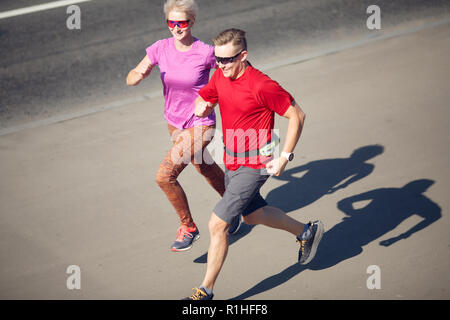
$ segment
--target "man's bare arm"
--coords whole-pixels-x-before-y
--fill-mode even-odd
[[[283,116],[289,120],[288,128],[284,145],[282,151],[288,153],[292,153],[301,135],[306,115],[305,114],[298,104],[294,101],[293,105],[289,106],[289,107]],[[284,157],[280,157],[270,161],[266,166],[268,173],[275,176],[280,176],[283,172],[287,164],[288,160]]]

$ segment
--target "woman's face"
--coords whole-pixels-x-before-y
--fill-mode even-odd
[[[193,25],[195,20],[191,18],[190,19],[186,13],[181,11],[177,11],[177,9],[173,9],[175,10],[170,11],[168,15],[167,16],[167,20],[176,21],[185,21],[190,20],[188,26],[184,28],[180,28],[180,26],[176,25],[172,28],[169,25],[169,29],[175,39],[180,41],[191,35],[191,29]]]

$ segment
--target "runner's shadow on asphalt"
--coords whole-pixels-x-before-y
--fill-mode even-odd
[[[357,149],[347,158],[324,159],[310,162],[301,166],[287,170],[279,177],[271,177],[275,179],[289,182],[269,192],[266,199],[269,205],[279,208],[287,213],[296,210],[300,209],[318,200],[325,195],[330,194],[368,176],[374,169],[374,165],[366,162],[384,152],[384,147],[380,145],[368,145]],[[251,232],[254,226],[243,223],[238,233],[229,237],[229,245],[231,245]],[[193,261],[196,263],[206,263],[207,259],[207,252]],[[301,177],[295,176],[302,173]]]
[[[401,222],[414,215],[421,216],[423,220],[402,234],[380,241],[379,245],[387,247],[407,238],[438,220],[441,216],[441,208],[423,194],[434,182],[433,180],[421,179],[410,182],[401,188],[382,188],[359,194],[339,201],[337,207],[346,215],[340,222],[324,233],[315,258],[306,266],[295,263],[280,272],[265,279],[243,293],[233,298],[239,300],[245,299],[274,288],[288,281],[306,269],[315,270],[321,270],[329,268],[358,255],[363,251],[362,247],[395,229]],[[356,209],[362,203],[366,205]]]

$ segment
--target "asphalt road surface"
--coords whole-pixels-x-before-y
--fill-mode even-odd
[[[144,94],[151,94],[162,90],[157,72],[137,88],[126,88],[125,78],[129,70],[135,66],[145,54],[145,48],[157,40],[170,36],[163,14],[163,1],[133,0],[126,1],[114,0],[95,0],[77,4],[81,11],[81,30],[69,30],[65,24],[70,15],[66,13],[67,6],[0,19],[0,130],[57,115],[69,113]],[[249,1],[233,0],[198,0],[200,11],[193,34],[203,41],[211,43],[211,38],[226,28],[237,27],[247,31],[251,61],[259,66],[340,41],[351,41],[377,36],[400,27],[405,27],[448,14],[450,2],[442,0],[418,0],[376,1],[381,10],[381,31],[369,31],[366,26],[367,15],[366,10],[373,1],[350,0],[346,1],[328,0],[253,0]],[[0,1],[0,12],[41,4],[48,1],[8,1]]]
[[[450,16],[447,3],[435,1],[380,1],[383,28],[376,32],[366,29],[366,6],[372,3],[357,1],[227,1],[200,1],[201,12],[194,34],[205,41],[227,26],[247,29],[252,63],[263,68],[299,101],[308,117],[292,162],[282,176],[270,178],[260,191],[267,201],[300,221],[323,220],[326,231],[314,261],[303,267],[296,262],[298,247],[292,235],[265,226],[244,226],[230,241],[229,254],[214,289],[216,299],[450,299],[449,257],[450,159],[450,90]],[[204,274],[209,241],[208,220],[219,196],[190,165],[178,178],[185,191],[201,236],[191,250],[178,254],[170,251],[178,225],[177,215],[155,181],[156,172],[171,143],[163,113],[160,85],[157,72],[135,89],[125,87],[125,74],[142,58],[145,46],[168,34],[161,15],[161,2],[152,6],[150,1],[90,1],[81,3],[82,30],[67,30],[65,7],[0,19],[1,55],[1,105],[2,125],[21,129],[8,132],[0,130],[0,299],[179,299],[191,293],[190,288],[199,285]],[[1,12],[27,6],[38,1],[1,1]],[[80,290],[71,287],[70,265],[80,267]],[[221,165],[217,150],[224,150],[219,136],[221,121],[212,143],[215,159]],[[80,115],[46,123],[36,121],[78,111]],[[284,139],[288,121],[277,116],[276,127]],[[41,124],[25,128],[18,124],[30,121]],[[146,99],[123,100],[148,95]]]

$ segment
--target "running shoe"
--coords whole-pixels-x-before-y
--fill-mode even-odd
[[[195,224],[194,223],[194,227],[190,228],[185,225],[181,225],[177,231],[176,240],[173,244],[171,248],[172,251],[183,251],[187,250],[191,248],[195,240],[199,239],[200,235],[199,236],[199,231]]]
[[[303,265],[309,263],[314,257],[316,253],[317,248],[320,242],[324,232],[324,227],[322,221],[316,221],[312,222],[309,222],[306,226],[305,230],[297,237],[297,242],[300,242],[300,247],[298,255],[298,259],[299,263]]]
[[[239,216],[234,217],[232,221],[228,230],[228,234],[231,235],[236,234],[239,229],[242,223],[241,216],[242,215],[237,215]]]
[[[212,300],[214,296],[214,294],[212,294],[208,295],[203,289],[197,287],[192,289],[193,290],[193,294],[189,297],[187,297],[181,300]]]

